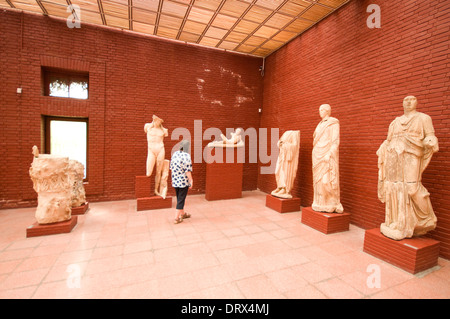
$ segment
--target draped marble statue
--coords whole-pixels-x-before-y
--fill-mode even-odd
[[[277,144],[279,149],[279,153],[276,165],[275,172],[277,187],[274,191],[271,192],[271,195],[282,198],[292,198],[291,191],[295,180],[298,167],[300,140],[300,130],[289,130],[283,134]]]
[[[381,224],[380,231],[387,237],[397,240],[422,235],[435,228],[437,220],[430,201],[430,195],[421,182],[422,174],[428,165],[433,154],[438,151],[438,141],[436,137],[430,116],[417,111],[417,99],[413,96],[406,96],[403,101],[404,114],[394,119],[389,126],[387,138],[381,145],[377,152],[379,172],[378,195],[381,202],[385,203],[385,222]]]
[[[147,135],[148,148],[148,152],[146,166],[146,176],[151,176],[155,169],[155,194],[160,196],[160,189],[161,179],[162,175],[167,176],[167,174],[162,174],[166,171],[163,172],[165,156],[165,150],[163,141],[164,137],[168,137],[168,130],[161,125],[164,121],[156,115],[152,115],[153,122],[144,124],[144,130]]]
[[[319,109],[319,113],[322,120],[317,126],[313,135],[313,140],[312,163],[314,197],[312,207],[314,211],[333,213],[343,213],[343,207],[340,201],[339,168],[339,161],[340,125],[338,119],[331,117],[331,107],[327,104],[322,104]]]

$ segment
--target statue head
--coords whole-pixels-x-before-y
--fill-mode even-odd
[[[403,100],[403,106],[405,113],[415,111],[418,103],[417,100],[418,99],[414,96],[410,95],[411,96],[406,96]]]
[[[331,106],[328,104],[322,104],[319,109],[319,113],[321,118],[323,119],[330,116],[331,114]]]

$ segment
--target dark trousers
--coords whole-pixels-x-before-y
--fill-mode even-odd
[[[176,196],[177,198],[177,202],[176,209],[184,209],[185,201],[188,191],[189,187],[180,188],[176,187],[175,188]]]

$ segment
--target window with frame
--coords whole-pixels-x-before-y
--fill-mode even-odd
[[[87,181],[88,173],[87,161],[88,139],[88,118],[70,118],[45,116],[43,119],[45,134],[45,139],[44,143],[45,147],[45,153],[50,154],[68,157],[70,159],[76,160],[84,165],[84,180]]]
[[[60,97],[80,99],[88,99],[89,95],[89,72],[79,72],[75,71],[58,69],[43,67],[42,69],[43,93],[45,96]]]

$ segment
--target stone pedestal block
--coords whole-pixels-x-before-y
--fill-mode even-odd
[[[238,163],[238,152],[243,147],[213,147],[212,149],[208,147],[209,150],[207,159],[206,174],[205,197],[208,201],[229,199],[242,198],[243,163]]]
[[[155,195],[153,190],[154,176],[136,176],[135,185],[135,192],[137,200],[137,211],[150,210],[168,208],[172,208],[172,197],[168,196],[164,199],[163,197]]]
[[[47,224],[39,224],[37,221],[26,229],[26,237],[33,237],[49,235],[65,233],[70,233],[77,223],[77,216],[72,216],[70,219],[65,221]]]
[[[301,202],[300,198],[292,198],[288,199],[280,198],[269,194],[267,195],[266,196],[266,207],[268,207],[280,213],[286,213],[291,212],[300,211],[300,206]]]
[[[438,264],[439,250],[440,242],[430,238],[424,237],[410,238],[399,240],[393,240],[383,235],[377,227],[373,229],[367,230],[365,232],[363,251],[413,274],[424,271],[437,265]]]
[[[136,198],[142,198],[154,196],[154,191],[153,187],[154,177],[150,176],[136,176],[135,181],[135,194]]]
[[[84,215],[89,208],[89,204],[90,203],[86,202],[82,205],[77,207],[72,207],[71,210],[71,215]]]
[[[326,213],[318,212],[314,211],[311,207],[302,207],[302,213],[301,222],[323,233],[328,234],[339,232],[348,231],[349,229],[350,217],[350,213]]]
[[[137,200],[137,211],[150,210],[169,208],[173,207],[172,206],[172,197],[167,197],[164,199],[160,196],[151,196],[153,197],[149,197],[139,198]]]

